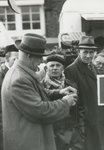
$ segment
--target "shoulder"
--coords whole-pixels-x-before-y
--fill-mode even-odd
[[[74,61],[74,62],[65,68],[65,70],[70,70],[77,67],[76,63],[77,64],[78,63]]]
[[[66,67],[64,71],[65,75],[67,74],[71,74],[77,71],[77,67],[76,63],[72,63],[72,64]]]
[[[77,84],[73,81],[69,79],[65,79],[65,82],[66,86],[71,86],[77,89]]]

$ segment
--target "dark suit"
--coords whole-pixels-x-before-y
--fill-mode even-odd
[[[65,69],[65,74],[66,78],[71,80],[77,84],[79,92],[79,97],[80,105],[83,105],[85,112],[84,111],[85,121],[85,145],[84,150],[102,150],[101,138],[100,131],[99,132],[100,127],[99,110],[97,102],[97,81],[96,77],[88,68],[86,64],[82,63],[82,62],[79,57],[73,63]]]

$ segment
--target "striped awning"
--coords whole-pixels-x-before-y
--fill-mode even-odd
[[[86,32],[68,32],[70,33],[65,33],[61,34],[61,41],[64,45],[69,46],[72,42],[77,41],[79,41],[82,36],[87,34],[84,33]]]

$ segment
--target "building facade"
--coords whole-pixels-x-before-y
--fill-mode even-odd
[[[11,37],[15,40],[15,39],[20,38],[25,34],[30,32],[31,33],[36,33],[41,35],[47,38],[47,42],[49,46],[53,46],[58,43],[59,26],[59,22],[58,21],[60,12],[62,8],[62,6],[65,1],[66,0],[15,0],[15,2],[18,8],[19,13],[15,13],[9,6],[7,0],[0,0],[0,21],[2,21]]]

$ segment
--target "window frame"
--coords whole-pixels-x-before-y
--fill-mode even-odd
[[[29,1],[26,1],[28,2],[24,1],[26,2],[25,4],[22,0],[20,1],[24,3],[20,3],[22,4],[20,6],[18,2],[18,8],[20,12],[20,14],[15,13],[15,23],[16,21],[15,28],[17,29],[13,30],[8,30],[8,31],[12,37],[20,37],[29,32],[33,33],[37,33],[41,35],[45,35],[45,16],[44,12],[45,14],[44,9],[43,3],[41,6],[41,4],[37,4],[39,6],[40,18],[40,29],[33,29],[23,30],[22,27],[22,21],[21,10],[21,6],[32,6],[34,5],[35,6],[37,5],[35,3],[37,2],[34,3],[33,4],[33,0],[31,4],[31,0],[30,0],[30,4],[28,5],[27,2],[29,3]],[[9,5],[6,5],[6,2],[5,5],[2,5],[5,7]],[[0,6],[1,8],[2,6],[0,4]],[[1,4],[1,1],[0,3]],[[13,13],[14,15],[14,12]]]

